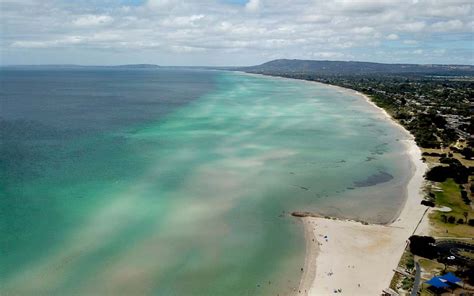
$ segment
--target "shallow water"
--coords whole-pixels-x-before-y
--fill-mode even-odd
[[[303,227],[287,214],[294,210],[314,211],[322,214],[381,222],[387,222],[393,219],[404,200],[404,188],[409,176],[410,165],[401,142],[407,136],[359,96],[317,83],[217,71],[177,70],[1,70],[2,123],[0,215],[2,264],[0,271],[3,291],[25,295],[107,294],[200,295],[283,295],[298,286],[304,259]]]

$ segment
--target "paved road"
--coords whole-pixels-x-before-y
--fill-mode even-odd
[[[421,270],[418,262],[415,262],[415,267],[416,269],[414,282],[412,291],[411,292],[411,296],[417,296],[419,290],[419,286],[421,277]]]

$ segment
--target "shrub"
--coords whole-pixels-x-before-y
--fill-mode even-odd
[[[461,197],[463,201],[466,205],[469,205],[471,201],[470,200],[468,197],[468,195],[466,191],[462,190],[461,193]]]
[[[457,224],[464,224],[464,220],[461,218],[460,218],[457,220]]]
[[[436,204],[432,201],[427,200],[423,200],[422,199],[421,204],[429,207],[434,207],[435,205]]]
[[[448,223],[453,224],[455,223],[456,219],[454,216],[449,216],[448,221],[447,219]]]
[[[407,260],[406,265],[406,269],[409,270],[413,270],[414,266],[415,268],[415,263],[413,258],[411,255],[410,258]]]
[[[448,178],[451,176],[451,169],[448,167],[440,166],[436,166],[426,173],[426,179],[432,181],[439,182],[443,182]]]
[[[474,219],[469,219],[468,224],[470,226],[474,226]]]
[[[437,182],[443,182],[449,178],[453,178],[456,183],[461,184],[467,183],[470,171],[471,170],[462,165],[455,162],[451,162],[449,166],[438,166],[434,167],[426,173],[426,179]]]
[[[474,152],[471,148],[467,147],[466,147],[462,149],[460,153],[466,158],[464,159],[470,159],[474,156]]]
[[[446,222],[447,224],[447,216],[443,214],[442,213],[441,218],[445,224]]]
[[[439,159],[440,163],[454,165],[462,165],[460,161],[457,159],[448,157],[444,157]]]
[[[440,157],[441,155],[440,153],[432,152],[424,152],[423,151],[422,156],[429,156],[436,157]]]
[[[410,251],[415,255],[421,256],[427,258],[433,259],[433,258],[437,257],[437,250],[435,244],[434,246],[435,240],[433,237],[425,236],[418,236],[414,235],[409,238],[410,244]]]

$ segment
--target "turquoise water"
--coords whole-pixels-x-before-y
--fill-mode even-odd
[[[302,226],[287,213],[298,210],[377,222],[389,222],[394,218],[402,203],[410,167],[400,140],[407,136],[359,96],[321,84],[227,72],[184,70],[84,71],[72,70],[60,72],[2,72],[2,159],[1,223],[2,291],[18,295],[287,295],[298,286],[305,253]]]

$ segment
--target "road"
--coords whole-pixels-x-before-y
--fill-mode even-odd
[[[418,262],[415,262],[415,267],[416,269],[414,281],[413,288],[411,292],[411,296],[415,296],[418,294],[420,281],[421,277],[421,270],[420,266]]]

